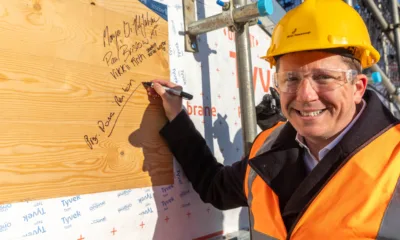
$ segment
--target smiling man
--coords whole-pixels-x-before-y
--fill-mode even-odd
[[[155,79],[155,88],[148,91],[150,96],[161,96],[166,115],[169,121],[160,132],[167,142],[172,152],[204,202],[209,202],[221,210],[244,206],[250,207],[251,237],[255,239],[400,239],[400,124],[372,91],[367,90],[367,77],[362,74],[362,68],[366,68],[379,61],[380,55],[371,44],[366,26],[357,12],[341,0],[308,0],[286,14],[274,29],[270,48],[264,58],[277,68],[274,77],[275,87],[280,95],[280,105],[287,122],[280,122],[259,134],[253,143],[249,156],[231,166],[224,166],[216,161],[203,139],[182,107],[182,99],[168,94],[160,85],[181,88],[172,83]]]
[[[305,163],[310,169],[314,167],[327,151],[320,152],[321,150],[336,143],[352,125],[357,119],[361,112],[365,107],[365,102],[362,98],[366,89],[367,81],[367,77],[361,74],[361,65],[357,60],[328,52],[320,51],[314,51],[310,52],[299,52],[287,54],[280,59],[277,73],[275,73],[275,83],[281,94],[281,101],[282,111],[288,119],[293,127],[297,130],[296,140],[310,152],[307,159],[313,158]],[[338,49],[345,52],[345,50]]]

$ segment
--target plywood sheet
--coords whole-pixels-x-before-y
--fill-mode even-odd
[[[1,106],[0,129],[0,204],[28,200],[39,199],[173,183],[172,156],[158,132],[166,121],[161,105],[148,99],[141,82],[158,78],[169,79],[168,40],[168,23],[137,0],[105,0],[99,1],[69,0],[0,0],[0,98]]]

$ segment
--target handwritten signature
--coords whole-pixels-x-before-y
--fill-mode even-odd
[[[130,79],[128,84],[124,87],[121,89],[126,93],[131,92],[127,98],[125,95],[118,96],[114,96],[114,100],[120,109],[117,115],[115,112],[110,112],[106,120],[101,120],[97,121],[97,125],[101,132],[102,133],[106,133],[108,129],[110,129],[108,135],[106,136],[111,137],[111,136],[120,116],[125,106],[129,101],[132,96],[136,91],[141,84],[137,84],[137,86],[131,91],[133,85],[136,81],[132,79]],[[100,134],[95,134],[94,136],[84,135],[84,139],[89,148],[93,150],[94,146],[98,144],[99,144],[99,138]],[[114,121],[113,123],[111,122]]]
[[[131,64],[135,67],[141,64],[147,57],[139,51],[147,45],[153,46],[158,44],[149,42],[148,36],[148,32],[150,32],[150,39],[157,36],[158,22],[161,17],[155,18],[150,16],[147,12],[146,14],[138,14],[133,17],[131,21],[122,21],[122,29],[111,30],[109,26],[106,26],[103,32],[103,47],[115,47],[114,51],[107,51],[103,57],[103,61],[109,66],[112,66],[118,62],[122,63],[121,65],[113,69],[110,73],[114,79],[121,77],[125,72],[130,70],[129,64]],[[162,49],[165,51],[166,46],[166,42],[164,41],[157,47],[151,51],[147,50],[147,56],[151,57],[156,51]],[[123,39],[135,37],[136,36],[142,37],[145,39],[138,40],[134,40],[133,43],[125,44]]]
[[[113,70],[109,73],[115,78],[113,79],[117,79],[117,78],[122,76],[122,75],[130,70],[130,66],[126,64],[121,64],[119,67],[112,69]]]
[[[106,122],[105,120],[105,124],[103,121],[99,120],[98,122],[98,126],[103,133],[105,133],[105,128],[109,126],[110,126],[110,122],[115,113],[113,112],[112,111],[109,115],[109,117],[108,117]]]
[[[160,17],[156,18],[149,16],[149,13],[144,14],[137,14],[129,21],[122,21],[122,29],[113,30],[108,26],[105,27],[103,33],[103,44],[104,48],[109,47],[115,47],[117,52],[107,51],[103,57],[103,61],[109,66],[113,66],[110,72],[113,78],[117,79],[130,71],[132,66],[135,67],[139,66],[143,61],[147,59],[146,55],[140,52],[141,49],[146,47],[148,57],[151,57],[155,53],[160,50],[166,51],[166,41],[161,42],[158,46],[156,43],[151,43],[147,37],[147,33],[150,32],[150,39],[157,35],[158,23]],[[98,145],[101,134],[108,132],[108,137],[111,136],[121,114],[125,106],[135,92],[141,84],[139,84],[132,90],[135,80],[131,79],[125,87],[121,87],[125,94],[115,95],[113,101],[119,109],[119,111],[111,111],[106,118],[97,121],[97,126],[101,132],[94,134],[88,134],[83,137],[85,142],[90,149],[93,150],[94,146]],[[133,37],[135,36],[140,36],[145,38],[140,40],[134,40],[133,43],[127,44],[124,43],[124,39]],[[119,62],[119,66],[115,66],[113,65]],[[149,49],[146,45],[150,46]],[[129,95],[124,95],[130,93]]]
[[[126,99],[122,106],[120,106],[121,108],[115,120],[113,127],[112,127],[108,136],[109,137],[111,136],[116,125],[120,116],[126,105],[129,101],[132,96],[136,91],[141,84],[140,82],[136,87]],[[134,82],[136,81],[131,79],[130,82],[130,84],[132,80]],[[124,98],[124,96],[122,96],[122,100]],[[121,104],[123,103],[121,102],[123,101],[119,102]]]
[[[146,15],[142,14],[140,15],[138,14],[134,16],[132,22],[127,21],[123,21],[123,29],[122,31],[119,29],[115,31],[111,31],[107,25],[103,33],[103,46],[105,47],[114,44],[116,45],[117,49],[119,49],[120,38],[124,37],[127,38],[131,37],[132,34],[135,34],[136,36],[140,35],[146,38],[147,36],[146,31],[147,27],[153,27],[151,31],[153,36],[156,34],[155,30],[159,24],[156,24],[160,18],[155,18],[150,16],[147,12]]]
[[[142,14],[141,15],[137,15],[133,18],[133,22],[123,22],[123,27],[124,35],[127,39],[131,34],[135,32],[136,36],[140,34],[144,37],[147,37],[146,28],[154,25],[160,20],[160,16],[156,19],[152,17],[148,17],[150,16],[147,12],[146,15]]]
[[[93,150],[93,146],[99,143],[98,137],[97,133],[95,136],[90,137],[87,135],[84,136],[84,139],[87,144],[91,150],[92,148]]]
[[[122,57],[124,62],[126,63],[133,54],[136,53],[146,45],[150,45],[150,41],[148,39],[144,39],[146,40],[136,41],[128,46],[128,44],[124,44],[120,46],[117,44],[118,49],[117,50],[117,54],[113,56],[113,51],[109,51],[104,55],[103,60],[103,61],[107,63],[107,67],[108,66],[112,65],[118,62],[121,58]],[[122,53],[122,56],[120,56],[120,53]]]

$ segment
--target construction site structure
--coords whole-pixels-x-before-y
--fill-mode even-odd
[[[90,89],[82,89],[86,84],[67,85],[74,80],[87,81],[87,85],[99,86],[109,91],[112,87],[103,76],[115,78],[123,74],[138,74],[123,66],[118,71],[101,75],[96,71],[107,69],[103,66],[92,71],[85,68],[90,65],[82,60],[93,59],[91,48],[95,46],[77,48],[73,45],[67,45],[67,40],[82,41],[102,48],[114,42],[119,52],[119,41],[123,34],[127,42],[132,40],[133,30],[125,18],[130,19],[132,12],[148,17],[143,25],[159,22],[148,35],[141,37],[134,50],[125,49],[124,54],[130,54],[134,51],[144,51],[156,62],[145,62],[139,69],[141,73],[153,73],[169,75],[172,82],[181,85],[196,97],[192,100],[183,102],[188,114],[205,139],[209,148],[219,162],[229,165],[248,153],[252,142],[260,130],[256,125],[255,105],[269,89],[272,70],[256,54],[268,49],[270,37],[277,23],[289,11],[304,1],[298,0],[222,0],[212,1],[196,0],[80,1],[31,1],[32,5],[0,0],[6,8],[0,7],[3,19],[8,19],[13,25],[2,25],[1,29],[5,32],[13,30],[17,32],[10,42],[19,47],[19,35],[23,36],[24,49],[40,54],[35,48],[41,44],[44,53],[51,52],[43,58],[46,64],[39,65],[34,53],[25,59],[21,49],[16,48],[20,55],[13,55],[3,48],[3,72],[10,72],[10,78],[20,77],[23,81],[9,82],[5,89],[12,93],[23,87],[42,82],[26,77],[36,73],[50,82],[43,82],[43,88],[53,87],[54,96],[63,96],[63,92],[73,92],[72,104],[79,97],[85,98]],[[250,235],[246,228],[249,224],[246,207],[221,211],[203,202],[195,192],[179,164],[167,164],[171,183],[155,182],[161,173],[149,174],[150,185],[126,188],[113,191],[103,190],[85,194],[76,193],[66,181],[68,195],[37,199],[22,191],[15,193],[25,199],[0,205],[0,239],[80,239],[198,239],[249,239]],[[371,80],[369,85],[380,95],[383,102],[399,117],[400,94],[399,85],[399,24],[397,0],[347,0],[360,14],[367,24],[373,44],[382,56],[382,60],[372,67],[364,70]],[[90,140],[84,137],[79,145],[73,142],[73,146],[85,145],[85,150],[96,153],[100,157],[78,162],[82,166],[100,166],[100,160],[106,160],[119,172],[127,168],[129,153],[114,146],[113,142],[107,142],[104,152],[98,153],[91,150],[98,140],[97,135]],[[33,140],[23,145],[9,137],[12,142],[5,142],[2,154],[24,155],[28,161],[33,154],[44,152],[52,141],[45,142],[43,147]],[[136,152],[147,153],[150,158],[156,150],[146,139],[136,140],[148,136],[141,131],[136,131],[120,141]],[[40,162],[29,162],[26,169],[34,171],[35,181],[46,180],[43,173],[39,170],[41,165],[58,174],[62,171],[40,158]],[[64,146],[70,138],[70,130],[66,128],[67,139],[61,140],[56,139],[49,155],[51,161],[59,158],[59,151],[74,152]],[[2,180],[5,184],[4,191],[15,190],[16,184],[7,186],[7,181],[19,180],[21,170],[16,167],[14,173],[5,170]],[[144,40],[153,37],[171,41],[158,44],[157,50],[164,54],[154,54],[156,44],[139,50],[140,44],[147,44]],[[70,53],[71,60],[86,55],[71,65],[66,61],[49,57],[66,50]],[[50,51],[43,42],[30,38],[43,32],[52,33],[57,38],[48,38]],[[155,125],[150,110],[137,125]],[[147,174],[155,164],[150,164],[147,159],[138,172]],[[135,82],[128,80],[127,85],[115,87],[120,91],[137,91],[130,86]],[[104,108],[86,112],[93,115],[105,110],[109,120],[115,114]],[[87,172],[79,169],[80,174],[76,187],[88,177]],[[112,108],[119,107],[124,98],[115,96]],[[126,107],[136,111],[132,106],[143,106],[146,98],[138,96],[139,104]],[[29,92],[22,94],[36,97],[41,91],[35,88]],[[21,163],[11,161],[2,155],[5,162],[4,167]],[[16,128],[9,131],[37,137],[30,133]],[[91,40],[90,35],[100,33],[100,41]],[[104,64],[118,60],[101,56]],[[146,35],[140,29],[136,20],[136,35]],[[84,69],[83,74],[71,74],[75,68]],[[122,29],[111,32],[110,22]],[[143,60],[134,58],[132,64],[136,66]],[[29,145],[33,149],[30,155],[24,151]],[[169,55],[170,62],[164,61],[160,56]],[[159,130],[157,126],[149,126],[153,133]],[[29,73],[21,76],[22,66]],[[74,175],[77,169],[72,169],[68,175]],[[107,147],[112,148],[112,154],[107,154]],[[15,108],[10,106],[11,114],[16,113]],[[53,43],[62,47],[51,49]],[[130,123],[133,116],[125,114]],[[80,25],[89,26],[84,32]],[[72,158],[80,160],[75,152]],[[127,177],[122,177],[120,182],[127,181]],[[40,24],[47,24],[48,28],[42,28]],[[69,72],[61,78],[59,73]],[[145,95],[143,88],[137,93]],[[43,106],[47,113],[55,114]],[[17,147],[6,150],[15,143]],[[12,100],[17,99],[18,95],[14,94]],[[7,124],[14,123],[5,118]],[[64,25],[70,27],[62,31]],[[129,127],[127,123],[120,127]],[[46,116],[39,116],[42,121]]]

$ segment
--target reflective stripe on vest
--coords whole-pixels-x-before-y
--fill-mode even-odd
[[[247,167],[246,171],[245,186],[244,186],[247,197],[250,215],[250,223],[251,233],[252,239],[257,240],[262,240],[279,239],[280,234],[285,234],[286,231],[282,219],[281,220],[282,223],[281,226],[274,228],[277,232],[267,234],[257,230],[260,226],[271,223],[275,223],[274,218],[277,217],[281,218],[281,217],[279,208],[269,208],[264,204],[259,205],[262,207],[267,207],[266,209],[254,209],[253,206],[255,205],[253,201],[253,191],[248,191],[253,189],[254,180],[263,181],[251,167]],[[284,127],[284,123],[280,121],[280,123],[271,128],[264,131],[256,138],[251,149],[249,158],[250,159],[267,151],[271,148],[273,143],[275,139],[279,134],[280,130]],[[279,200],[275,193],[266,185],[258,190],[266,193],[271,195],[267,198],[278,200],[277,204],[279,204]],[[267,211],[274,211],[269,214],[263,214]],[[263,217],[273,216],[273,218],[268,218],[260,219]],[[256,223],[254,220],[256,215],[258,220]]]
[[[385,213],[379,230],[377,239],[379,240],[396,239],[400,239],[400,184],[400,177],[399,177],[394,193],[391,200]]]
[[[358,151],[328,182],[311,203],[297,223],[291,235],[291,239],[383,239],[400,239],[400,125],[391,128]],[[245,190],[248,197],[252,236],[257,237],[252,239],[287,239],[287,232],[280,213],[278,197],[268,185],[249,165],[246,172],[246,185]],[[258,155],[264,145],[260,141],[270,145],[276,137],[269,134],[261,135],[255,141],[256,148],[251,149],[250,159]]]
[[[268,235],[257,231],[252,227],[251,236],[252,240],[276,240],[276,238],[269,236]],[[250,170],[248,178],[248,189],[252,189],[252,184],[254,180],[257,175],[255,171],[254,170],[250,168]],[[254,215],[252,214],[250,214],[250,222],[251,226],[254,226]],[[252,196],[252,192],[250,191],[248,195],[248,201],[251,202],[253,197]]]

